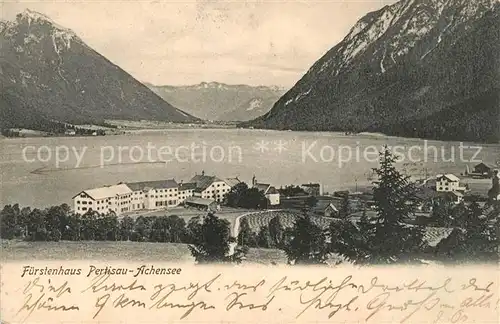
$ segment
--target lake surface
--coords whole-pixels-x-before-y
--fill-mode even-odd
[[[376,151],[388,144],[405,158],[397,164],[403,171],[418,178],[446,172],[460,175],[468,164],[471,168],[480,161],[496,164],[500,159],[500,145],[485,145],[468,143],[429,141],[393,137],[371,134],[361,134],[349,136],[337,133],[315,132],[286,132],[263,130],[225,129],[173,129],[157,131],[137,131],[122,135],[98,137],[69,137],[0,139],[0,205],[16,203],[25,206],[41,207],[71,202],[71,198],[82,190],[115,183],[165,179],[170,178],[186,182],[196,173],[201,173],[204,169],[206,175],[216,175],[221,178],[236,177],[250,184],[253,174],[259,182],[270,183],[276,186],[314,182],[322,183],[325,191],[360,188],[370,184],[371,168],[378,166]]]

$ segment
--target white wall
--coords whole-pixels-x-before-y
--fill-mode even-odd
[[[272,205],[279,205],[280,203],[280,196],[277,192],[276,194],[267,194],[266,197],[269,201],[271,206]]]
[[[224,198],[224,197],[231,189],[231,187],[224,182],[222,181],[218,181],[213,183],[207,188],[202,192],[201,197],[206,199],[210,199],[214,200],[218,202],[222,202]]]

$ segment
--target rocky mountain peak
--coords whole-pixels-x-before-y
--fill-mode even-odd
[[[293,88],[280,98],[271,111],[254,122],[252,126],[284,129],[388,132],[392,134],[444,138],[465,139],[469,136],[477,140],[498,138],[498,124],[494,127],[491,123],[498,120],[498,105],[495,101],[498,96],[499,39],[498,0],[401,0],[364,16],[355,24],[342,41],[337,44],[315,63]],[[439,112],[439,116],[453,116],[453,121],[443,126],[435,120],[426,120]],[[475,109],[482,112],[474,114],[475,123],[470,121],[471,112]],[[485,119],[483,127],[478,116]],[[412,123],[419,118],[420,126]],[[489,115],[496,113],[492,120]]]

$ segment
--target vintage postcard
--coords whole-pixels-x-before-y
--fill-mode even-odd
[[[0,0],[0,281],[0,323],[498,323],[500,318],[500,250],[500,0],[260,0],[181,0]]]

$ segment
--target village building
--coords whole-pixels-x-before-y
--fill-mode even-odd
[[[222,202],[225,196],[232,188],[223,180],[215,176],[206,176],[203,171],[201,175],[196,175],[188,182],[196,184],[196,188],[194,189],[193,196],[205,199],[211,199],[218,202]]]
[[[232,188],[241,183],[243,183],[237,178],[239,177],[234,177],[236,178],[226,178],[225,181],[228,185]]]
[[[321,184],[317,183],[310,183],[308,184],[303,184],[300,186],[308,195],[315,196],[320,196],[324,193],[322,193],[322,188]]]
[[[270,185],[271,184],[259,183],[257,182],[255,176],[254,176],[252,180],[252,187],[257,189],[264,194],[270,206],[275,206],[280,204],[280,195],[276,188],[275,187]]]
[[[214,212],[219,210],[220,206],[217,202],[212,199],[208,199],[196,197],[188,197],[185,201],[185,206],[190,207],[196,208],[205,211],[210,211]]]
[[[460,181],[460,179],[456,176],[452,174],[447,174],[443,175],[437,175],[436,178],[436,191],[439,192],[451,192],[462,191],[462,192],[467,190],[467,188],[463,186],[461,186]]]
[[[470,175],[476,175],[484,178],[488,178],[492,177],[494,171],[497,167],[495,165],[481,162],[475,166],[474,165],[473,173]]]
[[[456,204],[460,204],[464,199],[464,194],[459,191],[455,191],[451,192],[447,192],[443,193],[445,198],[450,202]]]
[[[313,213],[317,215],[332,218],[337,218],[339,215],[339,211],[342,201],[336,198],[328,197],[322,196],[324,197],[318,197],[316,203],[312,208]]]
[[[110,212],[114,212],[118,215],[122,213],[130,211],[132,196],[132,190],[125,184],[120,184],[109,186],[85,190],[79,193],[72,198],[75,212],[76,213],[81,215],[86,213],[91,210],[106,214]]]
[[[179,197],[179,203],[184,203],[188,197],[193,197],[194,193],[194,191],[196,188],[196,183],[183,183],[182,181],[179,185],[179,189],[178,190],[179,194],[178,199]]]
[[[132,190],[132,197],[130,209],[131,211],[143,209],[153,210],[156,209],[160,209],[172,207],[179,205],[179,191],[178,193],[179,185],[174,179],[167,179],[169,180],[147,181],[143,182],[125,183]]]
[[[326,217],[336,217],[339,215],[339,211],[336,206],[332,203],[329,203],[325,208],[323,212],[323,216]]]

